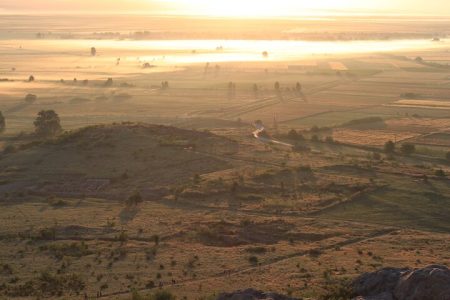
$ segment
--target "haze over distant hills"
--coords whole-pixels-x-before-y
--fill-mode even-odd
[[[362,14],[423,15],[450,15],[450,13],[446,7],[449,1],[443,0],[433,1],[432,5],[426,0],[414,0],[410,1],[402,0],[359,1],[351,0],[339,1],[321,0],[312,2],[284,0],[278,1],[269,0],[263,1],[248,0],[244,1],[233,0],[229,1],[215,0],[211,1],[199,0],[194,1],[180,0],[163,1],[159,0],[123,0],[113,1],[97,0],[93,1],[83,0],[78,1],[72,0],[57,1],[47,0],[28,1],[24,0],[4,0],[0,5],[0,13],[29,13],[86,12],[95,13],[98,9],[102,9],[102,13],[107,12],[135,12],[147,14],[166,14],[220,16],[232,17],[239,16],[251,17],[266,16],[294,16],[338,14]],[[233,9],[236,5],[240,6],[239,10]]]

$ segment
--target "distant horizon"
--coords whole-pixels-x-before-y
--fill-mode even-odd
[[[450,4],[445,0],[434,0],[431,6],[426,0],[380,0],[376,2],[360,0],[343,0],[338,2],[330,0],[317,0],[313,2],[285,0],[167,0],[117,0],[112,2],[105,0],[66,0],[62,1],[46,0],[36,0],[32,2],[24,0],[3,0],[0,6],[0,14],[4,15],[25,14],[39,15],[78,14],[139,14],[155,16],[179,16],[241,18],[276,18],[330,16],[408,16],[417,17],[421,16],[430,17],[434,16],[443,17],[450,17]]]
[[[117,12],[119,11],[109,11],[100,13],[96,12],[82,11],[21,11],[4,11],[0,10],[0,16],[101,16],[114,15],[121,16],[134,15],[154,17],[173,17],[190,18],[213,19],[253,19],[257,20],[272,19],[296,19],[335,18],[344,18],[349,17],[360,18],[368,17],[391,18],[397,17],[404,18],[450,18],[450,14],[437,14],[393,13],[377,12],[379,13],[359,12],[319,12],[312,14],[287,15],[261,16],[225,16],[215,15],[211,16],[200,14],[168,13],[152,13],[137,11]]]

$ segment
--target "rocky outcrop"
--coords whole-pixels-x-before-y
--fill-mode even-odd
[[[450,300],[450,269],[445,266],[439,265],[432,265],[421,269],[411,269],[405,268],[401,269],[395,268],[385,268],[375,272],[363,274],[353,281],[352,286],[355,294],[359,295],[358,300],[416,300]]]
[[[216,299],[217,300],[263,300],[265,299],[270,300],[268,299],[275,300],[299,300],[299,299],[286,296],[274,293],[267,293],[260,291],[252,289],[245,289],[247,290],[242,290],[229,293],[223,293],[219,295]]]

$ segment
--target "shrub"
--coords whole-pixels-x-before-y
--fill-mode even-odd
[[[150,300],[175,300],[176,298],[172,293],[168,291],[162,290],[163,291],[158,291],[152,295],[151,294]]]
[[[401,145],[401,149],[400,150],[403,154],[408,155],[410,155],[414,153],[415,151],[415,145],[410,143],[405,143]]]
[[[312,134],[311,141],[314,142],[318,142],[319,140],[319,139],[318,135],[314,134],[313,136]]]
[[[33,94],[27,94],[24,99],[25,101],[25,102],[29,103],[33,103],[37,100],[37,96]]]
[[[326,290],[325,294],[320,297],[319,299],[324,300],[345,300],[352,299],[356,296],[351,286],[348,281],[344,280],[342,280],[334,284],[327,284],[326,286]]]
[[[257,265],[258,263],[258,257],[254,256],[250,256],[248,259],[249,263],[253,265]]]
[[[439,177],[444,177],[446,176],[445,172],[441,169],[439,169],[435,171],[435,175]]]
[[[380,160],[381,159],[381,155],[377,152],[373,152],[372,154],[372,158],[375,160]]]
[[[131,195],[129,196],[126,202],[127,206],[135,206],[143,202],[143,201],[142,197],[138,191],[136,191]]]
[[[78,258],[92,254],[93,252],[89,250],[87,245],[83,242],[79,243],[75,243],[67,244],[59,244],[47,246],[44,246],[40,247],[40,250],[47,251],[57,259],[61,259],[65,256],[75,257]]]
[[[326,143],[333,144],[334,142],[334,140],[332,136],[327,136],[325,140]]]
[[[245,251],[250,253],[257,254],[263,254],[267,252],[267,248],[259,246],[254,246],[256,247],[249,247],[245,249]]]
[[[389,141],[387,142],[386,142],[384,146],[384,150],[385,152],[390,154],[395,152],[395,143],[393,141]]]
[[[6,127],[6,123],[5,118],[0,110],[0,134],[2,131],[3,133]]]
[[[342,126],[345,127],[351,127],[361,125],[376,123],[382,123],[383,121],[384,120],[380,117],[365,117],[367,118],[355,119],[350,121],[343,124]]]
[[[296,130],[295,129],[291,129],[288,133],[288,138],[290,139],[297,140],[299,135],[298,134]]]
[[[75,274],[61,276],[52,274],[48,272],[42,272],[39,278],[39,286],[40,290],[45,294],[43,295],[52,296],[58,296],[62,295],[66,291],[71,291],[77,293],[85,289],[85,284],[79,275]]]
[[[3,154],[9,154],[14,153],[18,150],[17,149],[14,145],[7,145],[3,150]]]

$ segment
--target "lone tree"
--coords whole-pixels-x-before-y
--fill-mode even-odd
[[[95,47],[91,47],[91,51],[89,52],[91,52],[91,56],[96,56],[97,51]]]
[[[60,119],[57,113],[53,110],[43,110],[38,113],[38,116],[34,122],[35,130],[36,134],[42,136],[46,137],[50,137],[54,136],[62,131],[60,123]]]
[[[32,75],[30,75],[28,81],[28,82],[32,82],[35,81],[35,77]]]
[[[394,153],[395,149],[395,145],[393,141],[389,141],[385,143],[384,147],[384,151],[387,153]]]
[[[129,196],[126,202],[127,206],[131,207],[132,206],[136,206],[141,203],[143,202],[143,200],[141,194],[137,191],[136,191],[131,195]]]
[[[297,131],[295,129],[291,129],[288,133],[288,138],[290,139],[297,140],[299,136]]]
[[[3,115],[1,111],[0,112],[0,133],[4,132],[6,125],[5,117]]]
[[[278,91],[280,90],[280,84],[277,80],[277,82],[275,82],[274,87],[275,90]]]
[[[414,153],[415,151],[415,145],[410,143],[405,143],[401,145],[401,149],[400,149],[402,153],[406,155],[410,155]]]

